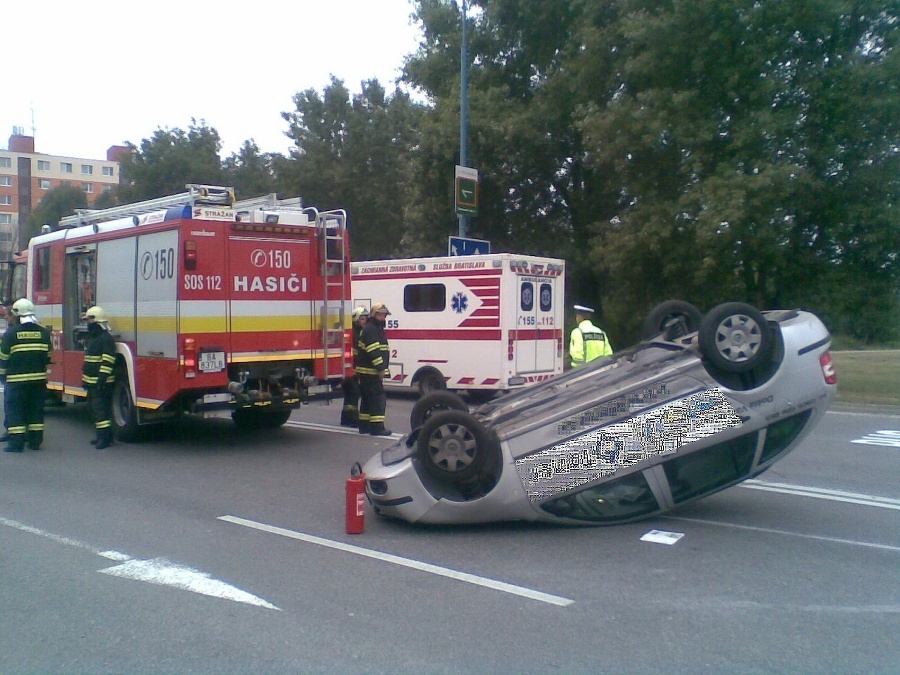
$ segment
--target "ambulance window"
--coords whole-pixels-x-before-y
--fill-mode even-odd
[[[49,290],[50,286],[50,247],[44,247],[35,250],[36,257],[34,269],[36,290],[41,291]]]
[[[404,287],[404,310],[408,312],[438,312],[443,311],[446,307],[446,288],[444,284],[436,283],[430,284],[410,284]]]
[[[523,282],[520,291],[520,303],[522,311],[532,311],[534,306],[534,288],[532,282]]]
[[[550,311],[552,306],[552,285],[548,283],[542,283],[540,286],[540,294],[539,298],[540,302],[540,310],[544,312]]]

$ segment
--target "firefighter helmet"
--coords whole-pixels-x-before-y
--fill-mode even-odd
[[[361,317],[370,315],[368,309],[362,306],[358,306],[353,310],[351,315],[353,321],[358,321]]]
[[[82,316],[82,320],[104,324],[108,323],[108,319],[105,312],[101,306],[91,306]]]
[[[22,297],[12,305],[12,313],[16,316],[21,317],[35,314],[35,307],[31,301]]]
[[[372,309],[371,314],[374,315],[381,313],[387,315],[391,314],[387,307],[384,303],[376,303]]]

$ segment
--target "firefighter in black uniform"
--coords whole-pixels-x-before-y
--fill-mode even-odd
[[[26,441],[30,449],[38,450],[43,440],[44,418],[43,406],[46,397],[47,373],[51,353],[50,331],[37,323],[34,305],[24,297],[13,304],[12,311],[18,322],[7,329],[0,344],[0,378],[5,384],[5,394],[8,400],[8,439],[7,452],[23,452]]]
[[[389,375],[389,354],[388,342],[384,330],[386,318],[390,313],[384,304],[376,303],[372,308],[371,313],[360,335],[357,372],[359,379],[361,394],[361,403],[359,417],[359,434],[367,433],[377,436],[391,435],[391,431],[385,428],[385,420],[386,398],[382,379]]]
[[[369,312],[364,306],[359,306],[352,311],[352,355],[354,374],[344,379],[341,384],[344,395],[344,402],[341,414],[340,425],[350,427],[357,427],[359,419],[360,388],[358,378],[355,371],[359,364],[359,341],[362,330],[369,316]]]
[[[116,351],[115,341],[109,331],[109,323],[105,312],[100,306],[93,306],[81,318],[88,323],[88,334],[85,340],[85,354],[82,373],[82,383],[87,392],[97,437],[92,443],[100,450],[109,447],[113,441],[113,433],[111,420],[112,412],[112,387],[114,380],[115,355]]]

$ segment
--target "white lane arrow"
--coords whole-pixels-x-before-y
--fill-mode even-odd
[[[140,560],[132,559],[119,565],[100,570],[103,574],[141,581],[159,585],[168,586],[205,595],[278,610],[279,608],[258,597],[211,577],[206,573],[187,567],[175,564],[163,558],[157,558],[149,560]]]
[[[0,516],[0,526],[5,526],[46,538],[61,544],[82,549],[122,564],[99,570],[100,573],[161,585],[168,586],[201,594],[276,610],[280,609],[264,600],[214,578],[203,572],[187,567],[178,565],[162,558],[147,560],[137,560],[124,553],[113,550],[101,550],[83,542],[49,532]]]

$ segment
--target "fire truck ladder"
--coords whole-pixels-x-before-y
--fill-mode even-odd
[[[234,189],[230,187],[198,184],[186,184],[187,192],[99,210],[83,209],[77,209],[74,215],[68,216],[61,219],[59,224],[60,228],[70,228],[93,224],[130,216],[136,216],[156,211],[182,206],[206,205],[231,207],[234,202]]]
[[[345,260],[346,224],[346,213],[343,209],[318,213],[316,220],[320,245],[320,258],[325,291],[322,309],[321,323],[323,331],[323,343],[325,354],[325,379],[343,377],[348,365],[346,352],[344,348],[345,290],[347,286],[349,270]],[[337,321],[329,320],[335,313],[338,317]],[[340,354],[340,360],[329,358]],[[332,364],[333,359],[338,363]]]

